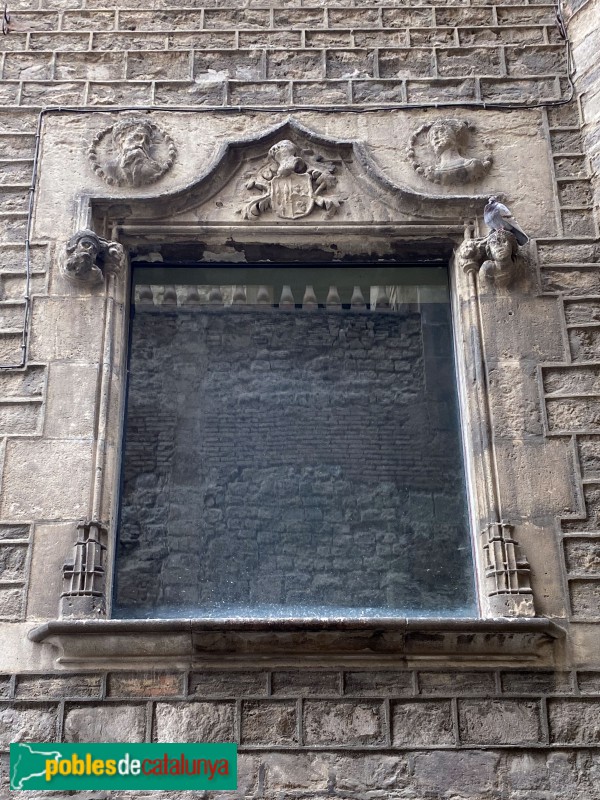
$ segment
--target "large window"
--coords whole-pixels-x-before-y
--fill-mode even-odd
[[[137,264],[133,270],[128,393],[124,440],[114,610],[116,617],[303,617],[476,616],[476,603],[456,387],[446,268],[437,267],[323,266],[178,267]]]

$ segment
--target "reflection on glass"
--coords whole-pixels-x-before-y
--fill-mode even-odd
[[[115,615],[123,617],[268,617],[475,616],[473,572],[457,407],[446,270],[439,268],[365,268],[136,268],[134,279],[129,380],[116,571]]]

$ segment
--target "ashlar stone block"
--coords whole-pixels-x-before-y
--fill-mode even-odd
[[[77,360],[88,361],[100,358],[104,298],[100,296],[92,297],[36,298],[33,306],[32,329],[30,349],[30,360],[35,361]]]
[[[91,442],[55,440],[23,440],[10,440],[7,445],[4,479],[0,501],[0,513],[6,519],[42,519],[79,518],[86,515],[89,488],[92,472],[91,464],[92,452]]]
[[[324,791],[328,788],[331,765],[331,758],[324,754],[300,752],[291,754],[287,753],[272,752],[267,754],[262,758],[265,772],[265,787],[267,791],[272,792],[284,789],[320,791]]]
[[[0,747],[7,748],[11,742],[47,742],[56,740],[56,732],[57,712],[55,706],[31,706],[25,705],[18,707],[4,705],[0,707]]]
[[[103,706],[95,705],[89,705],[67,708],[65,713],[64,732],[64,741],[69,742],[143,742],[145,733],[145,706],[121,706],[112,704]]]
[[[550,740],[554,743],[562,743],[596,745],[600,742],[600,703],[592,701],[562,700],[558,701],[549,701],[548,710],[550,730]]]
[[[230,742],[234,740],[234,703],[212,703],[192,702],[184,704],[157,703],[155,711],[155,739],[159,742],[171,742],[175,741],[190,742]]]
[[[304,723],[305,743],[309,745],[337,745],[382,744],[384,740],[382,703],[376,702],[328,702],[309,701],[304,704]]]
[[[241,738],[242,744],[254,744],[291,745],[297,743],[296,720],[296,704],[292,702],[245,701],[242,706],[242,719]]]
[[[541,735],[539,703],[535,701],[503,701],[483,700],[459,700],[459,727],[461,741],[465,744],[528,744],[540,742]]]
[[[402,702],[394,703],[392,711],[392,745],[400,747],[414,746],[423,747],[430,746],[451,745],[455,744],[451,713],[450,702],[436,701],[425,701],[421,702]]]

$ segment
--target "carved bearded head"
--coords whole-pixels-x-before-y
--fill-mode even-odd
[[[142,119],[130,119],[117,123],[114,127],[112,133],[113,146],[117,155],[116,161],[118,168],[122,174],[122,182],[137,187],[152,182],[164,171],[162,166],[151,156],[151,149],[153,133],[152,123]]]
[[[105,276],[119,274],[125,263],[125,253],[123,247],[120,243],[104,239],[91,230],[83,229],[74,234],[67,242],[64,249],[59,263],[62,274],[69,279],[79,283],[98,284],[104,281]]]
[[[64,271],[67,276],[76,280],[85,281],[92,279],[102,278],[102,273],[96,262],[102,250],[102,245],[99,238],[92,230],[82,230],[69,239],[65,248]]]

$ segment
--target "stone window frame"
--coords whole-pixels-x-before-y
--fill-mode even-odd
[[[357,242],[368,241],[371,251],[388,252],[390,244],[448,262],[459,396],[469,506],[471,511],[475,577],[480,613],[478,619],[425,618],[380,618],[355,621],[258,620],[253,622],[196,620],[114,620],[104,618],[112,593],[114,531],[109,532],[101,519],[115,519],[121,456],[119,449],[124,412],[129,269],[120,275],[106,274],[104,285],[88,291],[105,295],[104,344],[94,471],[94,487],[90,518],[80,524],[71,567],[67,571],[61,606],[61,619],[44,624],[30,633],[32,641],[50,641],[77,663],[98,657],[95,648],[101,633],[104,651],[135,660],[146,646],[160,658],[182,653],[257,651],[299,648],[304,654],[313,646],[320,652],[339,652],[341,638],[344,652],[374,650],[379,653],[454,653],[475,660],[536,654],[539,659],[552,661],[556,643],[564,635],[561,627],[544,618],[535,618],[528,564],[501,513],[486,374],[479,290],[481,259],[470,245],[485,196],[423,195],[395,185],[380,172],[361,143],[330,141],[288,121],[250,140],[224,143],[214,166],[192,184],[170,195],[157,193],[119,203],[114,197],[84,195],[80,199],[75,229],[91,229],[106,240],[123,246],[126,252],[140,243],[182,245],[201,236],[204,243],[220,246],[228,239],[251,245],[275,241],[301,247],[316,247],[333,239],[355,249]],[[178,218],[182,208],[198,207],[228,183],[247,147],[254,154],[285,135],[304,137],[319,145],[337,148],[342,159],[350,153],[358,169],[357,180],[397,212],[380,221],[308,224],[262,222],[181,224]],[[72,567],[81,570],[74,582]]]

